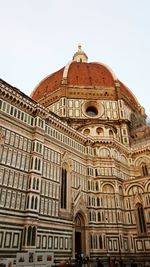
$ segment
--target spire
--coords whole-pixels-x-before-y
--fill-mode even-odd
[[[84,51],[83,52],[82,47],[80,43],[78,45],[78,51],[74,54],[73,59],[73,61],[80,62],[87,62],[88,58]]]

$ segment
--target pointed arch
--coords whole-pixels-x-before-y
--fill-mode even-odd
[[[146,163],[144,164],[149,165],[150,163],[150,157],[146,155],[142,156],[141,155],[139,156],[135,159],[134,164],[135,167],[139,167],[142,163]]]
[[[114,193],[115,192],[114,187],[112,184],[109,184],[107,183],[103,185],[102,190],[103,193]]]
[[[133,184],[129,186],[126,190],[127,195],[134,195],[138,193],[143,193],[144,191],[144,189],[142,185]]]
[[[78,212],[75,217],[75,225],[78,226],[84,226],[85,224],[84,218],[81,212]]]
[[[103,148],[99,149],[99,156],[101,157],[105,157],[106,158],[110,156],[110,150],[107,148],[101,147]]]

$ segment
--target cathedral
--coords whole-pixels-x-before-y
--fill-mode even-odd
[[[2,79],[0,81],[0,258],[15,257],[18,252],[24,253],[29,251],[46,252],[53,252],[55,261],[58,262],[63,259],[74,258],[80,254],[87,256],[91,259],[99,257],[105,261],[113,257],[126,263],[135,261],[140,264],[150,262],[150,127],[147,122],[145,111],[129,88],[119,80],[112,70],[107,65],[97,62],[88,63],[88,57],[79,44],[77,51],[70,62],[59,70],[45,77],[32,92],[30,97],[25,94]]]

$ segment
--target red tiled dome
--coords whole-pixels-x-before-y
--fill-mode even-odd
[[[138,101],[134,95],[124,84],[119,81],[109,67],[100,63],[93,62],[93,63],[70,61],[72,62],[61,69],[42,80],[32,93],[31,97],[35,100],[42,103],[45,102],[45,99],[55,94],[58,89],[62,92],[66,92],[67,87],[70,92],[74,89],[79,93],[81,87],[89,87],[89,91],[90,93],[90,88],[96,90],[99,92],[101,91],[99,90],[106,91],[106,96],[108,95],[107,90],[112,92],[111,97],[112,100],[121,99],[125,99],[126,103],[135,108],[138,109],[139,105]],[[101,94],[102,99],[104,94]],[[64,84],[65,86],[65,91],[64,91]],[[61,92],[59,96],[61,97]],[[116,88],[120,88],[119,90]],[[66,93],[64,93],[64,97],[65,95]]]
[[[70,66],[68,72],[67,82],[69,85],[94,86],[102,86],[109,87],[114,86],[114,80],[111,73],[110,72],[106,67],[98,63],[84,63],[73,62]]]
[[[55,90],[57,90],[57,87],[58,89],[61,83],[64,69],[65,68],[63,68],[58,71],[45,78],[46,79],[42,80],[32,93],[31,96],[33,99],[37,101],[44,97]]]
[[[120,85],[121,98],[125,98],[126,100],[126,102],[128,102],[132,104],[133,104],[134,107],[138,109],[139,108],[139,104],[138,101],[134,95],[128,87],[123,84],[123,83],[119,81]]]
[[[71,62],[68,69],[66,78],[64,74],[65,67],[47,77],[39,83],[39,84],[35,89],[32,94],[32,98],[37,101],[53,92],[59,88],[62,84],[64,79],[66,80],[67,85],[76,86],[95,86],[110,87],[114,86],[114,79],[112,74],[109,69],[105,66],[99,63],[87,63]]]

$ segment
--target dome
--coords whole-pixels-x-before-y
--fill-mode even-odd
[[[94,86],[107,87],[114,86],[114,80],[112,75],[110,71],[104,66],[98,63],[84,63],[74,62],[74,61],[69,64],[68,72],[67,70],[67,75],[65,76],[66,67],[63,68],[47,77],[40,83],[32,94],[32,98],[35,100],[39,100],[45,96],[61,87],[62,83],[63,85],[63,80],[69,86]]]
[[[83,92],[83,98],[100,99],[108,99],[112,100],[123,99],[134,108],[138,109],[139,105],[138,101],[129,89],[121,82],[117,78],[111,69],[107,66],[99,62],[95,62],[87,63],[87,55],[81,50],[81,46],[79,46],[79,50],[73,55],[73,60],[64,67],[57,71],[51,74],[41,81],[32,93],[31,97],[35,100],[44,104],[47,103],[49,104],[53,102],[47,102],[45,100],[51,96],[56,96],[51,98],[50,100],[58,98],[58,95],[62,97],[70,96],[76,98],[81,98],[81,93],[80,95],[81,88],[86,90],[86,93]],[[93,93],[91,96],[91,90],[92,89]]]
[[[86,63],[72,62],[69,67],[68,72],[67,79],[67,83],[68,85],[79,86],[92,86],[109,87],[114,86],[114,80],[112,74],[105,66],[100,64],[101,63]]]

